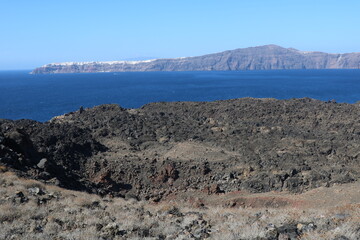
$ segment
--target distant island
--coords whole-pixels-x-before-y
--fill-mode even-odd
[[[255,47],[243,48],[205,55],[201,56],[163,59],[156,59],[140,61],[122,61],[100,62],[77,62],[51,63],[35,69],[30,73],[35,74],[70,73],[107,72],[134,72],[157,71],[226,71],[249,70],[269,70],[292,69],[360,69],[360,53],[352,53],[336,54],[313,51],[302,51],[292,48],[285,48],[275,45],[256,46]]]

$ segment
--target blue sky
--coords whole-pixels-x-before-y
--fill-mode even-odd
[[[103,61],[112,60],[193,56],[239,48],[269,44],[273,44],[305,50],[316,50],[330,52],[360,52],[360,1],[356,0],[298,0],[221,0],[71,0],[52,1],[48,0],[0,0],[0,69],[28,69],[52,62],[75,61]]]

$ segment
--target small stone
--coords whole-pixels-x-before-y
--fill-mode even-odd
[[[302,227],[300,230],[298,226],[298,230],[302,231],[303,232],[309,232],[314,230],[318,227],[313,223],[308,223],[310,224],[302,224],[301,223]]]
[[[16,193],[13,199],[13,202],[19,204],[24,203],[28,201],[28,198],[22,193],[24,192],[19,191],[17,192]]]
[[[41,159],[37,165],[38,168],[44,169],[46,167],[47,163],[47,159],[46,158],[42,158],[44,159]]]
[[[233,200],[231,202],[230,200],[229,207],[235,207],[237,204],[237,202]]]
[[[302,231],[304,227],[305,226],[301,223],[297,224],[297,227],[298,231]]]
[[[40,173],[39,176],[40,179],[47,180],[51,179],[51,174],[48,172],[44,171]]]
[[[15,193],[15,196],[18,197],[24,197],[24,196],[23,192],[19,191]]]
[[[35,224],[30,227],[30,232],[35,233],[39,233],[43,231],[43,230],[42,226],[36,225]]]
[[[103,228],[103,225],[99,223],[97,223],[96,226],[96,230],[99,231]]]
[[[271,224],[269,224],[267,228],[267,230],[265,234],[265,237],[268,239],[277,239],[278,233],[279,235],[277,228],[276,229],[275,225]]]
[[[116,223],[110,223],[106,226],[105,226],[104,230],[112,229],[116,229],[118,227]]]
[[[34,188],[29,188],[28,191],[30,194],[35,195],[43,195],[44,193],[41,189],[37,187],[32,187]]]

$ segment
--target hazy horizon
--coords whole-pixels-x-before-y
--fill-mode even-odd
[[[290,47],[305,51],[319,51],[333,53],[341,53],[360,52],[360,35],[355,28],[360,21],[360,16],[357,12],[360,7],[360,2],[352,0],[345,4],[334,0],[327,1],[321,0],[315,2],[308,0],[295,3],[281,0],[269,1],[262,0],[249,2],[231,0],[221,3],[217,1],[171,1],[159,0],[151,1],[137,0],[129,2],[111,1],[69,1],[53,2],[17,0],[0,4],[0,30],[2,34],[0,41],[0,70],[31,69],[51,62],[76,62],[130,60],[143,60],[147,58],[168,58],[196,56],[228,50],[272,44],[288,48]]]

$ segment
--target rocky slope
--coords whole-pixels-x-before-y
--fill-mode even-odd
[[[360,176],[360,168],[358,164],[360,156],[360,107],[356,104],[340,104],[309,99],[299,99],[285,100],[244,98],[232,100],[212,102],[151,103],[138,109],[124,109],[117,105],[104,105],[88,109],[84,109],[57,117],[48,122],[42,123],[30,120],[0,120],[0,164],[22,175],[67,188],[100,194],[155,201],[156,202],[173,195],[199,191],[208,194],[228,193],[239,191],[257,192],[286,191],[297,193],[320,187],[357,181]]]
[[[213,70],[218,71],[241,70],[262,70],[285,69],[360,69],[360,53],[333,54],[321,52],[307,52],[301,51],[291,48],[285,48],[274,45],[261,46],[239,49],[201,56],[170,59],[158,59],[142,61],[124,61],[102,62],[78,62],[56,63],[48,64],[33,70],[32,74],[59,73],[103,72],[123,72],[146,71],[209,71]]]

